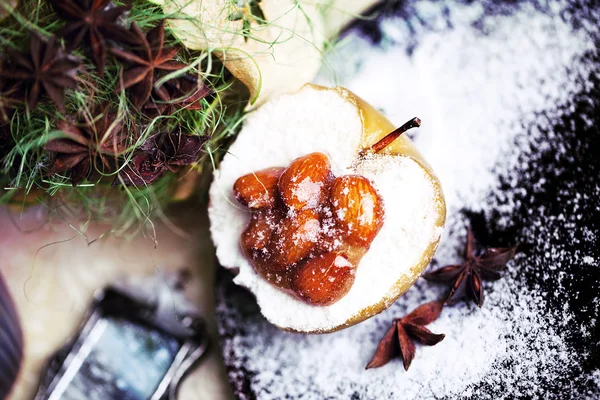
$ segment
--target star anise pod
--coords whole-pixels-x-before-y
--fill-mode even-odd
[[[150,116],[163,115],[169,115],[178,109],[197,110],[202,110],[202,105],[201,100],[206,97],[212,94],[212,90],[197,78],[189,74],[184,74],[183,76],[167,81],[161,86],[154,89],[154,95],[143,105],[142,109],[146,115]]]
[[[60,30],[59,35],[66,38],[68,52],[73,50],[85,39],[91,52],[91,57],[98,69],[99,74],[103,76],[106,57],[106,38],[121,42],[127,42],[130,35],[126,29],[118,24],[117,20],[123,13],[130,9],[129,5],[117,7],[109,0],[49,0],[57,14],[67,21],[66,25]]]
[[[64,89],[69,88],[74,88],[78,85],[75,77],[80,67],[80,60],[75,57],[64,52],[53,35],[47,42],[33,32],[30,35],[30,47],[28,53],[24,53],[8,50],[9,61],[6,67],[0,70],[2,77],[15,81],[24,82],[27,89],[27,103],[30,109],[34,108],[44,93],[48,95],[61,112],[65,113],[64,96]]]
[[[202,147],[209,137],[205,136],[198,136],[186,135],[180,132],[176,133],[168,133],[166,132],[155,135],[147,140],[133,156],[133,157],[121,171],[113,183],[113,185],[117,185],[121,182],[126,185],[144,186],[150,184],[161,176],[168,170],[175,172],[179,167],[191,164],[197,161]]]
[[[131,63],[131,67],[126,70],[118,87],[117,92],[129,89],[130,97],[134,106],[139,109],[149,100],[153,92],[159,100],[163,96],[158,89],[154,87],[155,80],[160,79],[161,73],[179,70],[188,67],[183,63],[172,60],[177,53],[177,48],[164,49],[165,23],[164,19],[158,26],[152,29],[145,35],[136,24],[132,23],[131,30],[135,47],[132,51],[126,51],[114,48],[110,51],[116,56]]]
[[[89,177],[93,171],[93,167],[101,167],[106,171],[112,171],[116,163],[116,158],[126,150],[126,135],[123,129],[122,122],[116,115],[109,112],[108,106],[99,107],[88,115],[82,112],[81,121],[75,122],[60,121],[58,127],[66,137],[53,139],[46,143],[45,150],[53,153],[51,164],[48,171],[49,176],[60,173],[69,172],[73,185],[77,185],[82,180]]]
[[[381,340],[372,359],[368,364],[366,369],[381,367],[386,364],[393,358],[399,355],[403,358],[404,369],[408,370],[415,354],[415,341],[431,346],[436,344],[443,340],[445,336],[444,334],[434,334],[423,326],[436,320],[439,316],[443,308],[443,304],[438,301],[433,301],[422,305],[418,307],[409,314],[399,319],[394,320],[392,326]]]
[[[0,78],[0,124],[7,123],[10,119],[14,111],[21,102],[19,94],[20,93],[19,88],[17,83],[3,82],[2,76]]]
[[[0,125],[7,123],[10,119],[14,111],[22,101],[22,92],[19,88],[19,82],[8,79],[3,75],[2,71],[5,70],[5,61],[0,57]]]
[[[465,262],[457,265],[449,265],[423,275],[424,279],[435,282],[451,283],[452,287],[445,301],[447,303],[451,303],[465,296],[471,297],[480,308],[483,304],[484,300],[483,284],[482,280],[492,281],[499,280],[502,276],[500,273],[505,267],[508,261],[514,257],[516,251],[516,247],[497,248],[488,248],[484,251],[480,253],[476,253],[475,240],[471,229],[468,229],[467,240],[465,252]]]

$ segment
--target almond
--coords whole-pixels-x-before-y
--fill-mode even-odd
[[[324,213],[320,213],[321,217],[321,236],[316,248],[313,252],[313,254],[321,254],[334,251],[342,250],[346,245],[341,233],[341,231],[336,225],[336,220],[330,215],[324,215]]]
[[[350,263],[343,253],[337,252],[330,252],[309,260],[299,266],[292,279],[292,290],[303,300],[309,304],[323,306],[330,305],[336,302],[340,299],[350,290],[355,278],[355,266]]]
[[[253,212],[249,223],[246,229],[242,234],[241,239],[241,245],[245,252],[249,255],[257,251],[266,252],[266,249],[273,233],[280,222],[282,217],[278,212],[270,209],[266,209]]]
[[[280,177],[278,186],[281,197],[285,205],[293,210],[313,209],[318,207],[323,198],[326,197],[327,185],[331,179],[331,175],[329,158],[325,154],[317,152],[295,159]]]
[[[262,209],[253,213],[247,228],[242,234],[241,239],[241,245],[245,253],[251,260],[256,270],[264,276],[268,274],[278,274],[285,273],[287,269],[285,264],[275,261],[274,253],[271,249],[269,245],[284,216],[281,212],[275,209]]]
[[[256,252],[254,256],[252,262],[256,271],[268,281],[281,288],[286,289],[290,287],[291,283],[291,276],[295,266],[290,266],[274,263],[271,258],[267,253]]]
[[[259,209],[273,206],[277,198],[277,185],[281,175],[286,169],[282,167],[274,167],[261,170],[238,178],[234,184],[233,190],[235,198],[243,205],[253,209]]]
[[[269,245],[269,250],[272,255],[272,261],[278,264],[289,266],[298,262],[308,256],[315,247],[320,239],[321,225],[320,227],[319,214],[314,210],[302,210],[291,214],[282,219],[280,224],[273,236]]]
[[[362,176],[354,175],[347,175],[336,178],[332,184],[330,194],[330,200],[333,216],[336,221],[336,225],[340,230],[343,237],[348,243],[368,247],[383,225],[384,214],[383,205],[383,201],[368,179]]]

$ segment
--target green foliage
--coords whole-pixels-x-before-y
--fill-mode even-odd
[[[265,18],[259,3],[262,0],[234,0],[233,2],[236,8],[236,11],[227,16],[230,21],[242,21],[242,31],[241,33],[243,36],[246,43],[251,35],[251,28],[253,21],[260,25],[266,24]]]
[[[72,53],[83,60],[83,69],[78,75],[78,89],[65,92],[67,114],[63,116],[49,99],[41,101],[34,110],[27,110],[24,105],[15,112],[6,129],[12,147],[0,162],[0,203],[18,202],[24,206],[30,203],[42,203],[51,208],[59,204],[71,204],[88,220],[110,220],[114,227],[112,232],[121,233],[152,227],[152,217],[160,214],[164,206],[168,203],[177,184],[178,176],[170,172],[147,187],[111,187],[117,172],[105,173],[99,167],[93,177],[74,188],[68,176],[58,175],[48,176],[47,169],[52,156],[43,150],[48,141],[65,135],[57,127],[60,120],[71,119],[82,113],[90,115],[96,104],[108,104],[123,122],[126,131],[131,133],[121,169],[130,161],[134,152],[153,134],[180,128],[187,134],[212,136],[201,157],[192,168],[201,173],[203,168],[211,168],[221,158],[230,140],[238,131],[247,99],[243,91],[232,89],[233,80],[218,60],[209,53],[190,51],[181,46],[176,59],[189,65],[189,69],[172,73],[154,84],[161,85],[167,80],[186,73],[201,77],[213,91],[213,95],[202,100],[203,109],[198,111],[179,109],[170,114],[149,118],[143,115],[130,104],[126,91],[119,94],[115,91],[124,67],[118,60],[108,55],[104,75],[100,77],[82,45]],[[0,22],[0,55],[8,48],[19,50],[28,48],[30,30],[47,37],[61,30],[64,23],[45,0],[22,0],[9,17]],[[143,31],[147,31],[165,18],[161,7],[144,0],[134,0],[124,25],[135,21]],[[165,46],[178,46],[177,40],[167,30]],[[124,4],[115,0],[115,6]]]

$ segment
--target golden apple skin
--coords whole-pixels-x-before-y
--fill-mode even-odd
[[[242,266],[246,272],[252,266],[242,263],[233,256],[236,250],[229,248],[231,232],[227,232],[225,239],[224,230],[217,227],[227,223],[224,217],[226,207],[220,205],[226,203],[231,207],[232,202],[223,196],[223,188],[227,188],[232,169],[246,174],[252,171],[245,171],[248,160],[239,161],[237,157],[231,163],[232,167],[224,160],[221,166],[226,170],[216,174],[211,191],[211,205],[208,213],[217,225],[211,228],[214,240],[218,249],[228,249],[221,261],[224,267],[233,271],[244,279],[237,278],[235,283],[245,287],[255,294],[258,303],[265,318],[282,330],[299,333],[327,333],[337,331],[361,322],[385,310],[410,288],[425,270],[435,253],[446,218],[446,205],[439,180],[407,135],[401,136],[387,147],[368,157],[408,157],[422,169],[422,178],[431,189],[431,200],[422,206],[433,211],[426,225],[439,234],[423,244],[421,255],[417,253],[418,261],[409,265],[407,269],[394,276],[395,283],[386,287],[379,296],[379,292],[369,294],[377,298],[368,305],[357,306],[347,318],[345,314],[333,323],[326,321],[321,324],[314,322],[310,326],[290,322],[292,315],[287,318],[277,318],[276,313],[283,313],[280,308],[272,307],[265,309],[265,304],[273,304],[272,294],[266,295],[260,290],[266,290],[262,283],[256,285],[256,280],[264,280],[256,273],[240,273]],[[353,170],[355,165],[360,163],[360,152],[368,149],[382,138],[397,129],[388,119],[359,97],[345,88],[329,88],[308,84],[297,93],[308,90],[332,93],[354,107],[360,123],[360,137],[353,133],[358,140],[351,142],[356,144],[355,156],[345,161],[345,167]],[[288,110],[278,109],[276,104],[269,110],[268,118],[262,115],[258,125],[250,125],[251,129],[246,135],[243,129],[239,139],[246,145],[249,137],[258,140],[254,130],[259,129],[263,132],[269,118],[278,118]],[[289,99],[297,94],[288,94],[281,100],[295,104]],[[266,168],[263,161],[258,161],[254,167]],[[310,120],[310,115],[301,114],[298,118]],[[307,122],[305,128],[302,122],[303,129],[307,129],[312,122]],[[244,151],[244,145],[233,151]],[[272,125],[279,126],[280,121],[276,120]],[[238,213],[234,206],[231,212]],[[320,129],[317,125],[309,129]],[[279,164],[286,165],[278,159]],[[280,150],[285,153],[291,150]],[[399,208],[403,205],[393,205]],[[335,307],[336,303],[328,307]],[[280,136],[284,134],[279,130]]]
[[[402,276],[388,293],[383,297],[381,302],[370,307],[364,308],[355,316],[339,327],[322,333],[333,332],[353,325],[382,312],[390,306],[413,285],[425,270],[436,252],[439,242],[439,238],[434,243],[433,241],[422,255],[419,263],[412,267],[409,274]],[[358,96],[345,88],[338,87],[333,89],[322,89],[326,90],[336,90],[355,103],[361,114],[363,125],[361,148],[365,150],[397,128],[384,115]],[[383,154],[405,156],[412,158],[423,168],[434,183],[435,191],[435,202],[437,210],[437,216],[436,225],[442,228],[445,224],[446,216],[446,205],[440,182],[432,169],[407,135],[402,135],[388,146],[378,153]]]

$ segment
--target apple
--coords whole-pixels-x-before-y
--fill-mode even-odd
[[[263,314],[270,322],[284,330],[311,333],[331,332],[360,322],[386,309],[414,283],[427,266],[436,251],[445,221],[445,202],[439,181],[430,167],[403,131],[419,124],[416,118],[397,130],[384,116],[357,96],[344,88],[329,89],[307,84],[295,93],[283,95],[270,101],[249,115],[239,135],[215,172],[210,191],[209,217],[211,234],[220,264],[236,273],[234,282],[249,289],[255,296]],[[248,253],[249,246],[274,246],[254,239],[264,236],[256,233],[265,228],[264,220],[276,227],[278,238],[294,237],[288,233],[295,228],[315,233],[315,218],[324,227],[323,218],[316,217],[314,199],[321,203],[324,197],[338,196],[342,205],[345,195],[368,200],[377,219],[366,221],[359,235],[348,233],[344,239],[348,245],[341,250],[323,251],[307,257],[319,247],[319,240],[311,243],[280,239],[271,253],[280,256],[267,258],[260,266]],[[304,192],[288,186],[305,180],[305,175],[314,180],[306,188],[314,191],[313,196],[303,199],[291,195]],[[239,181],[250,182],[253,175],[256,182],[267,183],[262,196],[246,184],[240,192]],[[275,201],[283,204],[279,210],[271,208]],[[342,213],[337,225],[346,223]],[[335,279],[340,279],[340,285],[330,285]],[[318,275],[327,269],[332,275]],[[291,168],[297,176],[289,177]],[[273,201],[274,192],[281,197]]]

